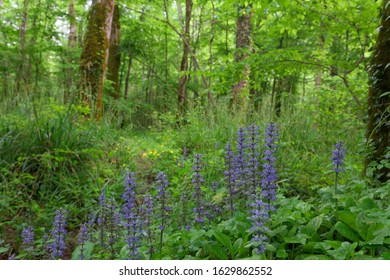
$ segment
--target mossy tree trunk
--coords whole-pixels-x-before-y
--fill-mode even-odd
[[[114,7],[114,0],[96,0],[92,5],[87,28],[80,64],[80,93],[82,101],[91,109],[91,116],[100,121],[102,113],[102,100],[105,76],[108,57],[108,53]]]
[[[116,4],[114,8],[113,18],[112,22],[110,39],[109,48],[109,54],[107,68],[108,68],[107,73],[107,80],[110,80],[112,83],[112,88],[111,86],[108,93],[111,97],[117,100],[119,99],[120,95],[119,71],[120,67],[120,13],[119,6]]]
[[[235,105],[239,105],[245,107],[247,102],[246,100],[249,95],[248,89],[250,77],[250,64],[245,62],[248,58],[252,50],[251,27],[252,8],[251,4],[247,5],[247,6],[239,8],[239,15],[237,20],[236,35],[236,43],[235,58],[235,62],[239,64],[243,64],[243,68],[239,75],[239,81],[233,86],[232,93],[232,98],[229,106]]]
[[[385,0],[383,3],[380,28],[376,45],[372,55],[369,70],[369,82],[368,105],[367,139],[373,143],[373,152],[366,157],[366,166],[373,161],[380,163],[382,161],[389,161],[390,127],[390,111],[389,107],[390,103],[390,0]],[[375,169],[374,176],[381,181],[386,182],[389,178],[390,170],[383,164],[382,168]]]

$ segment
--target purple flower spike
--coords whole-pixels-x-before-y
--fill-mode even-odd
[[[277,127],[275,123],[269,123],[266,129],[266,133],[264,143],[264,149],[265,147],[263,162],[264,160],[262,175],[262,192],[264,199],[268,202],[270,210],[274,210],[271,206],[271,201],[276,200],[276,182],[277,178],[276,174],[275,163],[276,160],[274,156],[275,151],[277,146],[276,143],[278,139]]]
[[[137,185],[135,181],[135,173],[128,173],[125,178],[124,183],[125,190],[122,196],[124,203],[122,207],[123,225],[126,231],[126,241],[129,255],[129,259],[137,259],[139,256],[138,247],[139,249],[141,238],[140,229],[141,225],[140,218],[138,214],[138,210],[136,206],[136,189]]]
[[[82,224],[84,225],[81,225],[80,231],[78,235],[78,242],[80,245],[83,244],[89,240],[89,236],[88,229],[86,225],[87,224]]]
[[[248,138],[247,141],[247,152],[246,177],[246,181],[248,192],[249,197],[256,197],[259,191],[258,190],[260,187],[260,181],[259,179],[260,175],[259,166],[260,168],[259,157],[259,127],[254,125],[249,125],[247,129]]]
[[[159,217],[161,218],[161,222],[159,226],[160,230],[163,231],[165,227],[166,217],[166,212],[170,210],[170,208],[167,204],[167,199],[169,195],[168,186],[169,188],[169,183],[164,172],[159,172],[156,179],[156,187],[157,193],[156,197],[157,203],[160,207],[160,213]]]
[[[23,244],[27,246],[30,245],[32,245],[34,242],[34,234],[33,227],[29,226],[27,228],[23,229],[22,234],[21,233],[23,240]]]
[[[84,246],[85,244],[89,239],[90,238],[87,226],[85,223],[81,226],[78,236],[78,243],[81,247],[80,251],[80,255],[79,256],[82,261],[85,257],[84,252]]]
[[[230,144],[229,142],[226,146],[225,153],[225,157],[226,171],[224,172],[226,184],[227,184],[229,191],[229,198],[230,212],[232,217],[235,209],[234,204],[235,196],[237,192],[236,183],[236,177],[239,172],[238,173],[237,166],[235,163],[235,158]]]
[[[343,165],[343,162],[346,150],[345,150],[343,141],[339,141],[339,142],[335,144],[336,149],[333,151],[332,160],[333,166],[332,170],[334,170],[337,174],[344,171],[344,168],[340,167]]]
[[[266,126],[264,145],[263,169],[261,175],[261,188],[258,185],[257,177],[258,157],[256,146],[257,142],[257,129],[253,126],[248,126],[248,135],[250,135],[248,142],[249,152],[248,151],[249,169],[248,178],[252,178],[250,187],[254,188],[250,197],[252,202],[250,205],[250,218],[252,222],[252,227],[250,230],[252,233],[251,243],[254,248],[254,254],[261,254],[265,252],[265,247],[268,238],[265,234],[270,217],[270,212],[275,209],[271,204],[272,201],[276,200],[276,173],[274,152],[275,152],[277,146],[276,144],[278,136],[276,124],[270,123]],[[257,191],[258,188],[262,191]]]
[[[65,237],[67,232],[65,228],[67,224],[67,214],[66,210],[62,209],[60,209],[55,212],[55,217],[54,222],[53,224],[54,228],[50,236],[54,239],[53,240],[51,244],[49,244],[50,259],[57,259],[63,257],[66,247],[65,241]]]
[[[203,171],[203,166],[201,158],[202,158],[202,155],[196,153],[195,157],[195,161],[193,167],[193,172],[194,170],[192,182],[195,190],[193,194],[196,200],[196,203],[197,207],[193,209],[193,210],[196,216],[194,220],[198,223],[204,223],[204,219],[205,218],[201,217],[205,215],[205,211],[202,198],[202,194],[201,187],[205,181],[203,176],[201,173],[202,169]]]

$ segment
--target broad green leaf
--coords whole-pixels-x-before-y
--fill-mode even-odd
[[[311,253],[315,251],[316,247],[315,246],[320,242],[316,242],[310,241],[308,242],[304,245],[302,247],[303,250],[308,253]]]
[[[271,244],[266,244],[265,247],[266,251],[275,252],[276,252],[276,247]]]
[[[282,225],[275,229],[268,232],[267,234],[270,238],[271,237],[275,236],[279,234],[284,235],[287,233],[287,227],[286,225]]]
[[[365,197],[360,200],[360,205],[363,210],[367,210],[378,209],[378,206],[373,199],[369,198],[370,197]]]
[[[227,260],[229,259],[227,254],[223,247],[218,244],[213,243],[209,248],[209,254],[211,255],[215,255],[218,259],[223,260]]]
[[[362,212],[357,215],[356,224],[356,226],[357,230],[356,230],[363,239],[363,240],[368,241],[368,231],[369,227],[366,220],[367,219],[364,213]]]
[[[302,228],[301,232],[308,235],[310,237],[312,237],[317,231],[321,225],[323,220],[323,217],[321,216],[317,216],[310,220],[307,225]]]
[[[357,215],[356,214],[349,211],[339,211],[339,220],[341,221],[350,227],[357,232],[358,230],[356,224],[357,219]]]
[[[298,228],[294,226],[294,227],[291,228],[287,234],[287,236],[292,237],[296,236],[297,234]]]
[[[383,244],[386,237],[390,236],[390,232],[388,228],[387,229],[383,223],[374,223],[369,226],[367,234],[367,243],[371,245],[379,245]]]
[[[390,260],[390,252],[383,252],[382,255],[381,255],[384,260]]]
[[[314,249],[321,250],[322,252],[326,254],[329,249],[333,248],[333,247],[325,242],[316,242],[313,247]]]
[[[334,258],[336,260],[345,260],[347,255],[347,252],[345,250],[338,248],[340,249],[332,250],[328,251],[328,254]]]
[[[205,257],[205,248],[200,248],[195,254],[196,257],[202,259],[208,259],[209,257],[210,256]]]
[[[190,232],[191,238],[191,243],[205,235],[205,231],[203,230],[194,230]]]
[[[336,249],[340,247],[342,242],[341,241],[333,240],[325,240],[324,243],[331,248],[332,248]]]
[[[214,234],[215,238],[226,248],[228,249],[231,254],[234,254],[234,252],[232,244],[230,240],[229,236],[226,235],[221,232],[217,231],[215,231]]]
[[[339,221],[339,222],[336,223],[335,227],[338,232],[344,237],[352,241],[358,242],[359,240],[358,236],[356,234],[353,229],[352,229],[347,225],[344,223]]]
[[[288,254],[285,249],[278,249],[276,255],[277,258],[282,259],[286,259],[288,256]]]
[[[238,250],[242,247],[243,241],[243,239],[242,238],[238,238],[234,243],[233,245],[234,253],[238,252]]]
[[[337,260],[343,260],[350,259],[353,257],[355,248],[357,247],[357,243],[354,243],[352,244],[348,242],[343,242],[340,247],[334,250],[332,250],[328,251],[328,254],[335,258]]]
[[[356,201],[352,198],[354,197],[348,196],[346,196],[345,199],[345,208],[350,208],[356,205]]]
[[[307,235],[303,234],[298,234],[295,236],[291,237],[287,236],[284,238],[284,242],[287,243],[296,243],[304,245],[305,244],[307,239]]]
[[[319,216],[315,217],[311,220],[309,221],[308,226],[309,227],[313,229],[315,231],[317,231],[321,225],[323,220],[323,216]]]
[[[91,242],[87,242],[84,244],[83,251],[84,257],[83,259],[87,260],[91,259],[92,254],[95,244]],[[72,256],[72,260],[80,260],[81,248],[81,246],[77,246],[75,250],[73,251]]]

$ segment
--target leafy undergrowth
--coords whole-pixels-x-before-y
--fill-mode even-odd
[[[264,193],[264,173],[267,154],[265,124],[261,118],[250,119],[239,116],[228,118],[219,112],[220,120],[205,118],[198,111],[187,116],[185,125],[178,126],[173,115],[154,115],[156,125],[148,130],[116,129],[109,125],[98,125],[79,116],[81,108],[49,107],[31,118],[16,114],[3,117],[0,138],[1,152],[0,249],[1,258],[38,259],[262,259],[390,259],[390,184],[380,184],[371,178],[361,176],[361,145],[358,140],[362,133],[351,128],[349,124],[341,121],[332,125],[348,136],[336,135],[312,122],[299,117],[280,120],[277,145],[271,165],[276,171],[277,198],[271,203]],[[256,150],[249,152],[250,137],[245,140],[245,162],[240,172],[226,172],[232,169],[227,158],[227,144],[231,143],[233,158],[239,154],[239,128],[248,133],[248,123],[256,123],[259,134],[252,138]],[[344,139],[346,151],[342,164],[345,172],[339,172],[335,183],[335,172],[332,168],[332,150],[339,139]],[[371,164],[370,168],[377,168],[390,163]],[[249,175],[248,171],[250,165],[256,169]],[[255,185],[255,191],[248,193]]]

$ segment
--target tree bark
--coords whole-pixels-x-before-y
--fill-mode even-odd
[[[211,35],[209,43],[209,72],[212,73],[213,69],[213,43],[215,35],[215,9],[214,2],[212,1],[210,1],[212,5],[212,10],[211,29]],[[208,99],[211,105],[215,105],[211,90],[210,90],[212,78],[211,80],[210,78],[207,84],[207,89]]]
[[[19,68],[19,72],[17,80],[17,90],[19,93],[20,89],[22,80],[26,82],[26,78],[25,75],[27,62],[26,55],[26,32],[27,28],[28,8],[29,0],[24,0],[23,5],[23,10],[21,26],[20,31],[20,36],[21,56],[21,60]]]
[[[64,102],[67,103],[71,100],[71,90],[73,83],[73,72],[72,65],[74,61],[73,60],[73,51],[76,45],[76,19],[75,8],[74,3],[75,5],[75,0],[69,0],[69,5],[68,9],[69,17],[69,23],[68,46],[68,56],[67,61],[68,65],[66,66],[67,78],[66,76],[64,95]]]
[[[32,87],[30,92],[40,94],[40,90],[38,88],[38,80],[40,79],[42,60],[42,49],[35,48],[36,44],[42,43],[45,38],[45,34],[39,29],[46,30],[49,28],[47,24],[49,22],[48,17],[50,4],[47,4],[43,13],[45,16],[44,20],[40,18],[40,14],[44,8],[40,0],[35,3],[30,14],[31,22],[29,29],[30,41],[27,43],[28,47],[28,54],[27,65],[25,71],[25,76],[28,84],[32,84],[34,77],[34,86]],[[43,27],[38,26],[43,22]],[[35,68],[33,71],[33,67]]]
[[[183,54],[180,65],[180,70],[179,68],[180,73],[178,89],[178,99],[179,113],[184,114],[186,106],[186,85],[188,78],[186,71],[188,70],[188,57],[190,53],[190,44],[189,46],[190,38],[190,25],[192,9],[193,4],[191,0],[186,0],[186,6],[185,23],[183,41],[184,45],[183,48]]]
[[[107,75],[107,80],[110,80],[112,83],[112,87],[108,92],[111,97],[117,100],[119,99],[120,95],[119,73],[120,65],[120,13],[119,6],[116,4],[114,7],[114,11],[111,29],[109,48],[109,54],[107,68],[108,68]]]
[[[133,56],[129,55],[129,59],[128,64],[126,76],[125,87],[124,95],[124,99],[127,99],[128,95],[129,85],[130,75],[132,63],[132,57]]]
[[[179,20],[181,24],[180,24],[182,28],[182,32],[183,31],[185,30],[184,23],[184,18],[182,10],[180,1],[178,0],[176,0],[176,3],[178,15]]]
[[[276,117],[279,118],[281,115],[282,94],[282,93],[284,90],[285,85],[284,84],[285,81],[284,78],[280,78],[277,78],[275,94],[275,106],[274,108]]]
[[[317,70],[317,74],[315,78],[315,88],[320,88],[322,83],[322,67],[320,66],[318,66]],[[322,53],[324,50],[325,40],[325,36],[323,35],[321,35],[320,38],[319,48]],[[322,27],[322,24],[321,25]]]
[[[8,76],[9,70],[9,61],[6,59],[2,59],[2,70],[3,88],[3,95],[0,100],[2,100],[8,96],[8,92],[9,88],[8,84],[9,78],[9,74]],[[2,35],[4,39],[4,42],[7,42],[7,34],[4,32]],[[1,6],[0,8],[2,8]]]
[[[93,5],[90,12],[88,26],[83,50],[81,55],[80,70],[81,77],[80,82],[80,94],[83,101],[91,110],[92,117],[93,117],[98,121],[100,121],[102,114],[102,100],[105,75],[107,66],[109,42],[114,8],[114,0],[96,0]]]
[[[381,12],[381,24],[376,45],[372,55],[369,70],[369,82],[368,105],[368,119],[366,136],[368,141],[372,142],[373,152],[366,157],[366,166],[372,161],[388,163],[390,159],[390,153],[389,149],[390,145],[390,71],[390,0],[384,0]],[[383,167],[375,169],[374,174],[375,178],[382,182],[389,180],[390,170],[383,163]]]
[[[250,74],[250,65],[244,62],[248,59],[251,52],[252,47],[251,32],[251,25],[252,9],[251,5],[244,7],[240,7],[239,14],[237,21],[236,36],[236,42],[235,59],[236,63],[244,63],[244,67],[241,74],[239,74],[240,78],[239,82],[233,86],[232,93],[232,97],[230,105],[238,105],[239,103],[245,107],[246,99],[247,97],[245,93],[247,89],[249,84]]]

